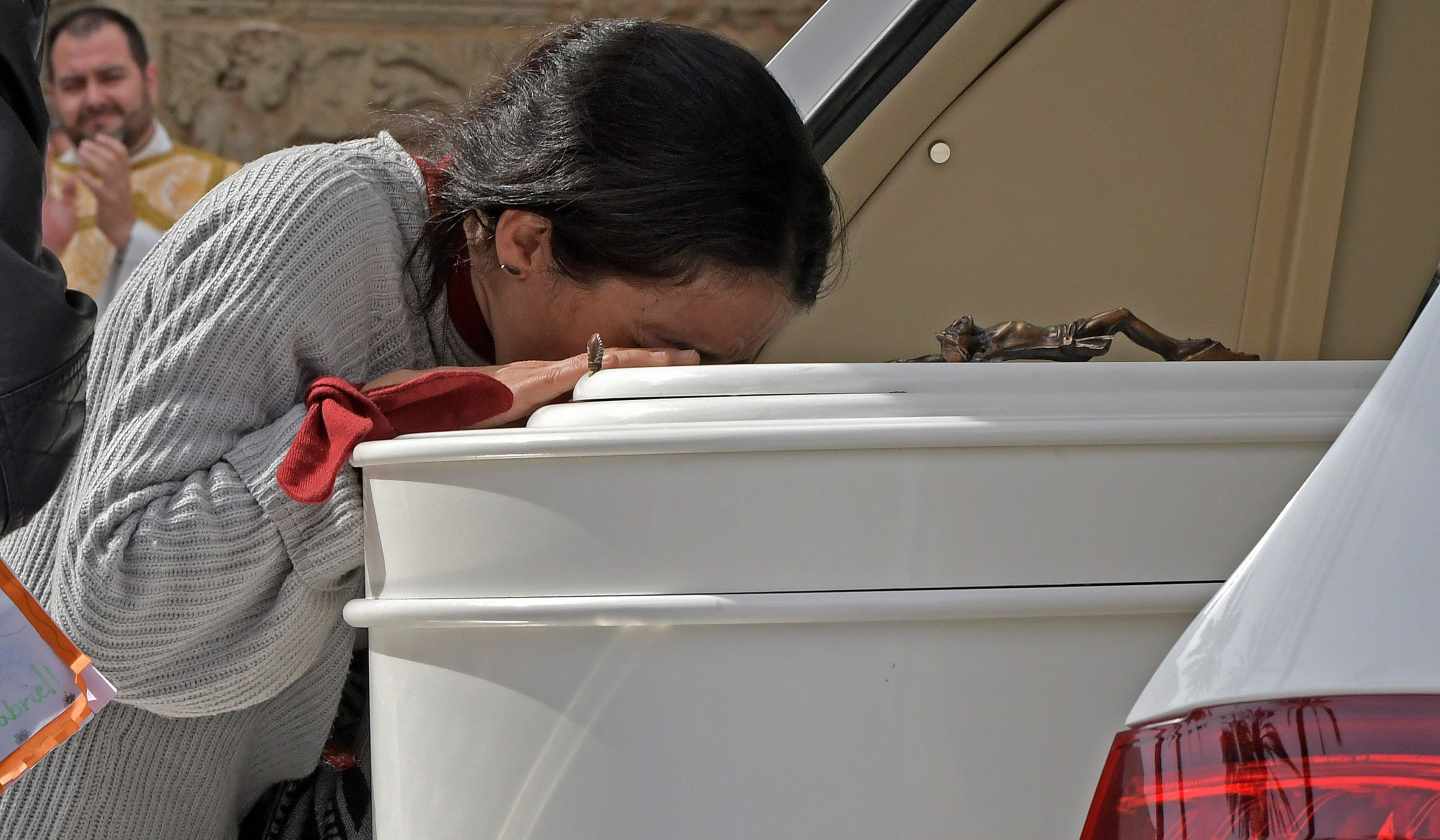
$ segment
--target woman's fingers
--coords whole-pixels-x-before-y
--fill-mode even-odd
[[[691,350],[634,348],[606,348],[603,355],[602,368],[607,369],[696,365],[700,361],[698,352]],[[589,369],[588,353],[574,356],[557,363],[558,367],[554,369],[555,384],[562,387],[553,394],[550,399],[560,396],[572,389]]]
[[[510,410],[481,424],[476,428],[488,428],[506,425],[526,418],[537,409],[556,400],[571,391],[588,370],[588,358],[585,353],[557,361],[525,361],[496,366],[458,369],[479,371],[494,377],[510,389],[514,397]],[[694,350],[628,348],[606,348],[603,368],[627,368],[696,365],[701,360]],[[428,371],[402,370],[387,373],[366,384],[363,389],[368,390],[402,383]]]
[[[617,368],[697,365],[701,359],[695,350],[628,348],[607,348],[604,352],[603,368]],[[588,359],[586,355],[576,357],[584,368],[588,370]]]
[[[481,427],[501,426],[526,418],[537,409],[554,401],[571,391],[588,370],[588,358],[585,353],[559,361],[551,362],[521,362],[483,370],[508,386],[514,395],[514,403],[510,411],[485,423]],[[623,348],[610,348],[605,351],[604,368],[676,366],[699,364],[698,354],[691,350]]]
[[[588,371],[588,354],[580,354],[557,362],[545,363],[522,363],[527,374],[536,370],[529,365],[541,365],[538,379],[525,376],[519,386],[527,391],[523,394],[511,384],[516,396],[516,408],[524,410],[522,416],[526,416],[536,408],[553,401],[571,390]],[[690,365],[699,364],[699,354],[689,350],[630,348],[606,348],[602,367],[606,369]],[[496,377],[506,382],[505,371],[509,366],[501,366]]]

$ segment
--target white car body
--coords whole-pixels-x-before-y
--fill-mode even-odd
[[[1152,677],[1110,749],[1082,835],[1083,840],[1148,840],[1159,837],[1428,839],[1440,836],[1440,676],[1431,649],[1440,629],[1433,598],[1440,581],[1440,520],[1435,514],[1433,486],[1440,464],[1440,309],[1428,307],[1350,424],[1253,551],[1180,638]]]
[[[1168,654],[1128,716],[1131,726],[1171,718],[1199,708],[1254,700],[1364,694],[1440,694],[1440,668],[1433,653],[1433,640],[1440,638],[1440,614],[1434,599],[1440,588],[1440,514],[1434,489],[1440,472],[1440,311],[1431,306],[1419,322],[1353,420],[1261,541]]]

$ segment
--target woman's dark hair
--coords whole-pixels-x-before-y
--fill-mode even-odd
[[[562,26],[544,37],[501,78],[470,100],[459,112],[433,124],[428,154],[449,160],[422,238],[432,254],[445,257],[465,216],[474,211],[490,232],[504,209],[524,209],[545,216],[552,224],[552,250],[558,270],[579,282],[605,275],[688,278],[703,267],[773,275],[798,305],[811,306],[826,283],[837,218],[833,192],[813,152],[810,136],[785,92],[756,58],[732,43],[694,28],[642,20],[595,20]]]

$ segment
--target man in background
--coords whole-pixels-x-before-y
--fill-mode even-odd
[[[0,191],[5,210],[0,215],[0,535],[20,527],[45,502],[63,474],[84,426],[86,368],[96,306],[82,294],[66,290],[65,277],[54,255],[41,248],[41,205],[48,118],[40,90],[37,58],[47,4],[41,0],[20,0],[7,6],[6,24],[0,27]]]
[[[50,164],[44,230],[46,245],[60,255],[72,287],[94,296],[102,309],[165,231],[214,185],[237,169],[239,164],[173,142],[155,116],[159,77],[141,32],[131,18],[110,8],[94,6],[76,9],[55,22],[47,36],[47,78],[50,97],[69,147]]]

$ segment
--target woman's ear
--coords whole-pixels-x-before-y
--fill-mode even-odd
[[[496,222],[494,240],[496,260],[503,266],[508,266],[507,271],[516,276],[523,277],[529,274],[547,272],[552,264],[551,255],[551,222],[543,216],[529,211],[508,209],[503,211]]]

